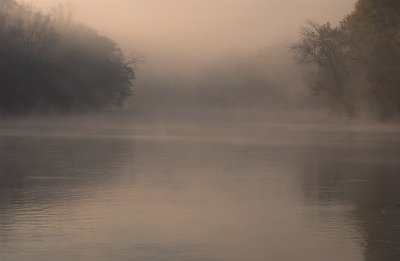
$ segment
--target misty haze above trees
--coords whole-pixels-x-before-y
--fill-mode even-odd
[[[195,117],[201,118],[203,113],[215,110],[236,113],[240,110],[248,113],[258,111],[262,114],[268,111],[277,111],[299,109],[311,109],[308,93],[302,81],[303,68],[296,65],[292,56],[288,51],[288,44],[270,45],[262,50],[251,52],[239,52],[227,55],[204,64],[194,70],[189,65],[187,70],[182,68],[167,70],[167,73],[153,68],[146,75],[146,71],[141,73],[140,82],[140,88],[136,93],[131,105],[133,110],[138,114],[157,115],[161,117],[179,117],[183,114],[196,115]]]
[[[212,106],[225,106],[243,108],[285,109],[289,107],[297,106],[304,101],[304,94],[301,82],[301,71],[296,67],[287,51],[287,46],[272,46],[259,51],[252,54],[241,57],[232,58],[221,64],[208,67],[201,76],[196,89],[197,100],[202,104]]]
[[[352,117],[364,111],[372,112],[381,119],[386,119],[400,116],[400,2],[396,0],[359,0],[353,12],[342,20],[339,26],[334,26],[329,23],[323,24],[308,22],[302,31],[302,38],[293,48],[300,61],[309,65],[312,69],[309,76],[312,92],[334,111],[344,112]]]
[[[127,58],[115,42],[87,27],[74,22],[71,10],[66,6],[60,5],[49,13],[39,11],[33,7],[13,0],[0,0],[0,113],[9,114],[37,111],[85,112],[102,110],[122,106],[132,94],[137,58]],[[303,28],[301,39],[292,48],[301,62],[307,64],[310,88],[322,105],[351,116],[356,116],[366,111],[372,112],[382,120],[400,116],[400,2],[393,0],[359,0],[354,11],[343,19],[338,26],[309,22]],[[300,79],[303,67],[294,67],[286,46],[282,45],[245,56],[237,53],[222,62],[210,64],[193,72],[184,68],[177,68],[174,75],[166,73],[163,77],[157,70],[150,71],[136,98],[133,108],[148,112],[148,108],[160,111],[164,108],[196,106],[200,108],[223,107],[273,109],[298,108],[307,102],[307,94],[303,92],[303,85]],[[174,67],[172,58],[164,67]]]
[[[135,78],[134,64],[138,61],[134,58],[127,58],[119,47],[111,40],[98,34],[94,30],[74,22],[72,18],[71,9],[64,5],[60,5],[49,14],[36,10],[33,6],[20,3],[14,0],[0,0],[0,112],[7,114],[21,113],[35,111],[83,112],[88,111],[94,111],[121,106],[132,93],[132,85]]]

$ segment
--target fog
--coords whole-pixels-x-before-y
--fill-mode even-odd
[[[53,8],[59,0],[26,0],[45,12],[39,13],[13,0],[0,0],[0,261],[74,260],[159,261],[244,261],[287,260],[310,261],[400,261],[400,134],[397,122],[381,124],[374,120],[361,121],[329,110],[330,101],[341,109],[351,104],[353,96],[364,102],[365,90],[374,95],[381,104],[395,105],[400,119],[400,77],[400,55],[368,53],[367,59],[379,57],[384,61],[369,71],[344,55],[355,55],[341,36],[354,36],[335,26],[314,24],[323,33],[310,29],[309,39],[300,28],[308,19],[321,23],[337,24],[354,9],[354,0],[70,0],[76,20],[85,27],[59,16]],[[342,65],[344,74],[318,68],[319,63],[301,63],[294,50],[308,50],[306,43],[316,39],[315,49],[339,54],[326,62],[331,66]],[[349,90],[349,96],[332,95],[318,100],[311,82]],[[387,88],[373,88],[386,85],[379,73],[390,66]],[[358,88],[369,79],[363,77],[374,70],[378,72],[364,88]],[[366,8],[360,17],[369,18],[371,9]],[[364,40],[366,51],[377,46]],[[373,19],[373,25],[382,26],[380,19]],[[381,0],[361,0],[369,5]],[[137,63],[135,58],[143,56],[146,61]],[[358,29],[357,20],[349,28]],[[399,100],[388,99],[394,93]],[[310,74],[315,81],[306,82]],[[357,35],[353,40],[366,39]]]
[[[297,37],[298,28],[307,19],[337,22],[352,9],[355,1],[343,0],[306,0],[302,1],[290,0],[281,1],[269,0],[175,0],[168,1],[158,0],[117,0],[112,2],[103,0],[73,0],[69,1],[75,8],[77,18],[128,47],[132,47],[138,50],[143,50],[150,58],[160,54],[168,55],[176,61],[185,60],[196,61],[215,58],[215,56],[238,51],[256,50],[277,42],[282,42]],[[47,8],[55,5],[57,1],[49,0],[34,0],[37,5]]]
[[[233,67],[241,67],[243,60],[261,60],[256,56],[269,57],[274,56],[273,61],[260,63],[256,61],[249,70],[264,71],[267,75],[272,70],[277,79],[254,79],[253,83],[258,81],[260,89],[274,81],[277,89],[289,87],[289,91],[284,91],[286,95],[305,93],[301,73],[292,73],[294,62],[289,55],[289,48],[298,37],[299,29],[306,19],[310,19],[321,22],[329,21],[335,23],[352,10],[355,0],[306,0],[302,1],[292,0],[279,1],[275,0],[150,0],[119,0],[113,1],[95,0],[71,0],[75,13],[76,19],[98,30],[99,33],[111,37],[128,52],[132,51],[146,56],[146,62],[138,72],[134,97],[127,107],[139,111],[148,105],[164,108],[154,113],[161,113],[179,103],[192,104],[198,93],[198,88],[208,82],[209,88],[225,87],[223,91],[229,91],[231,87],[223,85],[238,80],[235,69],[220,75],[218,81],[212,82],[207,73],[211,71],[226,71]],[[45,9],[49,9],[57,3],[49,0],[34,0],[35,4]],[[277,72],[274,60],[281,64],[277,66],[281,71]],[[286,78],[288,82],[282,82],[281,78]],[[286,97],[286,101],[294,97]],[[290,80],[286,75],[291,75]]]

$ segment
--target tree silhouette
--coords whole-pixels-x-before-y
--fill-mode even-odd
[[[310,22],[303,28],[300,41],[292,47],[300,62],[312,65],[313,70],[312,74],[314,80],[313,88],[318,87],[316,94],[325,94],[326,100],[332,104],[335,110],[343,110],[353,115],[362,104],[374,109],[375,114],[382,119],[397,117],[400,113],[400,2],[392,0],[359,0],[353,12],[342,20],[339,26],[333,27],[329,23],[322,25]]]
[[[54,9],[52,14],[45,14],[26,4],[20,4],[13,0],[2,0],[0,7],[0,112],[4,114],[24,113],[33,111],[80,112],[96,111],[123,105],[132,93],[133,82],[135,78],[135,65],[140,61],[135,57],[127,57],[114,41],[106,37],[100,35],[92,29],[72,21],[71,8],[60,6]]]

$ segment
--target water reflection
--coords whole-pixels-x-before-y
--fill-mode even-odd
[[[106,192],[108,187],[110,187],[118,174],[117,170],[128,154],[132,158],[131,148],[132,144],[124,141],[109,139],[98,140],[87,137],[76,138],[72,137],[47,137],[43,135],[28,136],[0,136],[0,238],[1,244],[0,253],[6,250],[20,251],[23,244],[30,241],[38,241],[45,238],[62,237],[63,233],[62,221],[71,219],[71,207],[79,204],[85,199],[90,197],[93,191],[100,190]],[[64,220],[53,220],[58,217]]]
[[[61,195],[72,188],[75,192],[98,183],[108,184],[115,178],[113,169],[120,167],[126,156],[133,157],[131,148],[132,143],[116,139],[101,139],[64,137],[28,136],[6,137],[0,136],[0,185],[1,193],[13,193],[10,197],[5,194],[1,198],[1,209],[7,208],[7,205],[20,204],[25,203],[43,205],[43,203],[51,203],[52,196]]]
[[[90,130],[83,135],[70,135],[63,129],[45,135],[9,134],[0,137],[0,260],[161,260],[255,260],[298,260],[302,261],[337,260],[396,260],[399,256],[399,198],[400,147],[396,134],[340,131],[328,131],[324,128],[264,126],[239,126],[235,128],[211,127],[153,127],[139,126],[102,132]]]
[[[347,137],[342,145],[332,144],[325,146],[313,147],[306,156],[302,157],[304,192],[310,205],[316,205],[323,206],[322,209],[331,209],[338,205],[347,206],[345,213],[349,224],[357,228],[364,247],[366,260],[374,261],[379,260],[398,260],[400,256],[400,149],[399,137],[396,133],[378,132],[373,132],[362,135]],[[328,210],[322,217],[328,225],[331,220],[331,214]]]

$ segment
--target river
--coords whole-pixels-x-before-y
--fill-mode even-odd
[[[2,123],[0,134],[0,261],[88,260],[143,261],[215,260],[234,261],[294,260],[299,261],[400,261],[400,132],[395,129],[354,126],[279,123],[275,124],[253,123],[204,125],[188,124],[136,124],[111,126],[89,123],[79,125],[42,123],[30,124]]]

